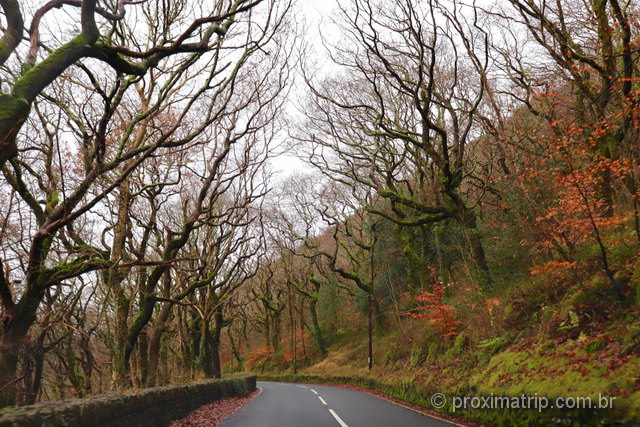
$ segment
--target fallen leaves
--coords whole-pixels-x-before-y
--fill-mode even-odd
[[[214,427],[220,425],[222,422],[236,411],[252,401],[261,391],[257,390],[246,396],[236,396],[220,399],[197,409],[185,417],[171,422],[168,427]]]

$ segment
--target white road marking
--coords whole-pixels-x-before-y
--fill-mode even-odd
[[[347,427],[349,426],[331,409],[329,409],[329,411],[336,420],[340,425],[342,427]]]
[[[318,395],[318,394],[314,389],[310,389],[314,394]]]
[[[325,405],[327,405],[326,401],[320,396],[318,396],[319,400]]]
[[[296,385],[299,387],[307,389],[309,388],[306,386],[300,385]]]

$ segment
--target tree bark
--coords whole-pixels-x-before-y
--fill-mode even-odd
[[[473,264],[478,275],[478,279],[480,284],[483,289],[488,289],[491,284],[491,280],[489,266],[486,257],[483,244],[478,231],[477,218],[474,212],[468,208],[462,199],[456,195],[449,194],[451,200],[454,213],[454,217],[461,226],[467,239]]]
[[[146,387],[153,387],[156,385],[161,345],[161,339],[166,327],[166,323],[169,318],[171,313],[172,305],[167,303],[162,309],[157,319],[156,324],[152,330],[148,347],[148,375],[146,383]]]
[[[214,328],[211,341],[211,357],[213,376],[216,378],[221,378],[222,371],[221,368],[221,363],[219,351],[221,337],[221,333],[224,326],[224,320],[222,311],[221,307],[217,307],[214,313]]]
[[[322,333],[319,323],[318,319],[317,310],[317,298],[311,298],[309,306],[310,310],[314,338],[318,347],[321,357],[324,358],[327,352]]]
[[[42,300],[44,293],[41,289],[33,290],[33,288],[23,296],[15,308],[15,314],[11,317],[5,317],[4,321],[4,325],[0,342],[0,407],[16,405],[17,385],[21,379],[17,377],[17,368],[20,357],[27,339],[28,330],[32,326],[36,319],[36,310]]]
[[[231,347],[232,353],[238,364],[239,370],[242,370],[244,366],[242,358],[234,340],[233,335],[229,327],[227,331]]]
[[[123,269],[112,267],[104,274],[106,285],[113,293],[116,315],[115,323],[113,357],[112,387],[116,389],[127,389],[131,384],[129,372],[129,367],[125,362],[124,357],[126,346],[127,325],[130,307],[130,301],[126,294],[123,284],[126,273]],[[131,202],[131,195],[128,180],[124,180],[119,186],[118,203],[118,215],[114,230],[114,237],[110,259],[116,263],[123,259],[125,254],[125,245],[126,235],[129,228],[129,210]]]

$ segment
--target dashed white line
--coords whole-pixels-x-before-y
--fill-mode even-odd
[[[329,409],[329,411],[336,420],[340,425],[342,427],[347,427],[349,426],[331,409]]]
[[[348,425],[337,415],[333,409],[328,409],[329,411],[341,427],[348,427]],[[311,388],[305,387],[303,388],[307,388],[314,393],[325,406],[327,405],[327,402],[319,395],[317,391]]]
[[[299,387],[306,389],[308,389],[308,387],[306,386],[300,385],[296,385]]]

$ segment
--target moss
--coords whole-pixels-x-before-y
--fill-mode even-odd
[[[29,103],[23,98],[7,94],[0,94],[0,120],[5,120],[26,117],[30,109]]]
[[[119,425],[126,426],[149,425],[167,425],[171,420],[185,416],[194,409],[217,399],[234,395],[246,395],[256,389],[256,377],[252,374],[225,379],[177,386],[169,386],[144,389],[134,393],[119,394],[115,393],[83,399],[78,399],[62,402],[51,402],[16,408],[5,408],[0,411],[0,425],[43,426],[84,425]]]
[[[84,56],[90,51],[91,47],[89,41],[85,35],[81,33],[76,36],[68,42],[49,54],[43,61],[29,69],[18,78],[13,88],[13,95],[19,99],[23,99],[26,103],[33,101],[40,91],[52,81],[70,65],[80,58]]]
[[[443,340],[437,338],[431,340],[428,345],[427,352],[427,361],[433,362],[439,359],[442,354],[444,350],[444,344]]]
[[[420,365],[425,361],[426,355],[421,345],[414,345],[409,359],[409,366],[414,367],[416,367]]]
[[[604,340],[599,339],[589,342],[585,348],[586,352],[592,353],[600,350],[604,348],[605,344]]]
[[[303,374],[314,375],[314,381],[343,382],[372,387],[428,408],[430,394],[438,391],[448,395],[495,396],[539,395],[551,398],[568,396],[596,398],[600,395],[616,397],[614,411],[603,413],[565,411],[540,414],[520,411],[456,413],[470,420],[492,425],[549,425],[554,421],[568,425],[591,425],[640,420],[640,393],[637,379],[640,375],[640,326],[637,309],[617,303],[614,290],[597,262],[581,262],[590,257],[598,260],[598,248],[594,247],[592,256],[581,252],[576,254],[582,265],[570,276],[555,277],[550,274],[542,277],[511,280],[495,294],[504,308],[501,312],[495,311],[491,328],[484,328],[480,322],[489,323],[484,307],[474,308],[469,303],[481,305],[476,296],[467,298],[458,288],[452,287],[451,300],[464,314],[465,327],[462,334],[448,344],[429,335],[426,327],[410,341],[400,326],[382,336],[377,335],[374,344],[374,369],[368,372],[364,361],[365,349],[361,344],[365,338],[353,331],[342,337],[340,350],[334,349],[323,362],[303,370]],[[628,261],[623,270],[634,272],[631,276],[619,277],[640,290],[640,260]],[[408,234],[400,247],[407,255],[415,247]],[[288,377],[293,380],[313,380],[308,377]]]
[[[507,346],[509,342],[508,338],[504,337],[494,337],[496,338],[488,339],[483,341],[479,344],[479,348],[484,352],[488,353],[492,356],[499,352]]]
[[[45,237],[43,241],[42,240],[41,250],[44,255],[44,259],[46,256],[49,252],[53,243],[54,237],[53,235],[48,235],[50,236]]]
[[[52,268],[43,270],[39,275],[39,282],[41,283],[54,282],[58,280],[62,280],[76,276],[88,268],[94,270],[104,268],[108,268],[112,265],[111,261],[103,259],[95,259],[88,262],[84,257],[73,262],[58,265]]]
[[[445,352],[445,357],[452,357],[461,354],[465,348],[467,343],[467,338],[464,333],[456,335],[453,346]]]
[[[55,190],[52,190],[49,196],[49,200],[46,205],[46,208],[47,212],[51,212],[58,205],[59,201],[59,196],[58,192],[54,189]]]
[[[518,395],[522,393],[530,395],[536,393],[552,398],[569,395],[594,397],[601,393],[619,393],[621,389],[633,389],[633,379],[637,374],[638,358],[626,362],[611,375],[608,369],[602,369],[595,358],[593,363],[584,364],[579,371],[572,368],[576,365],[574,359],[560,357],[556,354],[534,357],[531,352],[511,351],[507,350],[493,357],[487,367],[471,378],[470,383],[478,392],[486,394],[492,393],[510,395]]]

